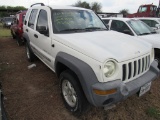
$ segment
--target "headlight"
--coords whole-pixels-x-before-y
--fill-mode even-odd
[[[104,74],[106,77],[110,77],[113,76],[116,70],[116,65],[114,61],[110,61],[106,62],[106,64],[104,65],[104,69],[103,70]]]
[[[154,48],[152,48],[151,57],[152,62],[154,59]]]

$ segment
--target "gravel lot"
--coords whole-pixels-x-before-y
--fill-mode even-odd
[[[152,112],[152,108],[160,111],[160,80],[157,80],[152,83],[151,91],[139,98],[137,95],[135,95],[120,103],[116,105],[116,107],[112,109],[107,111],[103,110],[103,108],[99,108],[91,107],[89,111],[84,115],[78,118],[72,115],[68,112],[63,104],[63,102],[59,93],[59,83],[56,75],[39,60],[35,61],[36,67],[28,70],[27,66],[31,64],[26,59],[25,49],[24,46],[18,47],[15,40],[11,38],[0,38],[0,79],[2,83],[3,93],[5,97],[5,107],[7,114],[9,120],[155,120],[160,119],[160,113],[153,114],[156,112]],[[151,110],[151,113],[147,112]]]

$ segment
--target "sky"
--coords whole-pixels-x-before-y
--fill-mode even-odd
[[[96,2],[101,3],[102,7],[102,12],[118,12],[123,9],[128,9],[130,13],[138,12],[137,11],[138,7],[142,4],[150,4],[154,3],[153,4],[158,6],[159,2],[159,0],[81,0],[82,2],[85,1],[89,3]],[[71,5],[75,4],[78,0],[0,0],[0,5],[13,6],[23,6],[27,8],[29,8],[31,4],[36,3],[42,2],[43,3],[47,5]]]

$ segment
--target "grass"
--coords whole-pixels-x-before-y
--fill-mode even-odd
[[[154,107],[149,107],[151,108],[148,108],[146,112],[148,116],[149,115],[151,117],[159,120],[160,118],[160,110],[158,110],[158,109]]]
[[[10,29],[8,28],[3,28],[1,22],[0,24],[0,38],[5,37],[11,37]]]

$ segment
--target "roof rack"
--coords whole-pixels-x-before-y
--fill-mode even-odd
[[[36,4],[32,4],[31,7],[35,5],[40,4],[41,6],[45,6],[44,3],[34,3]]]

